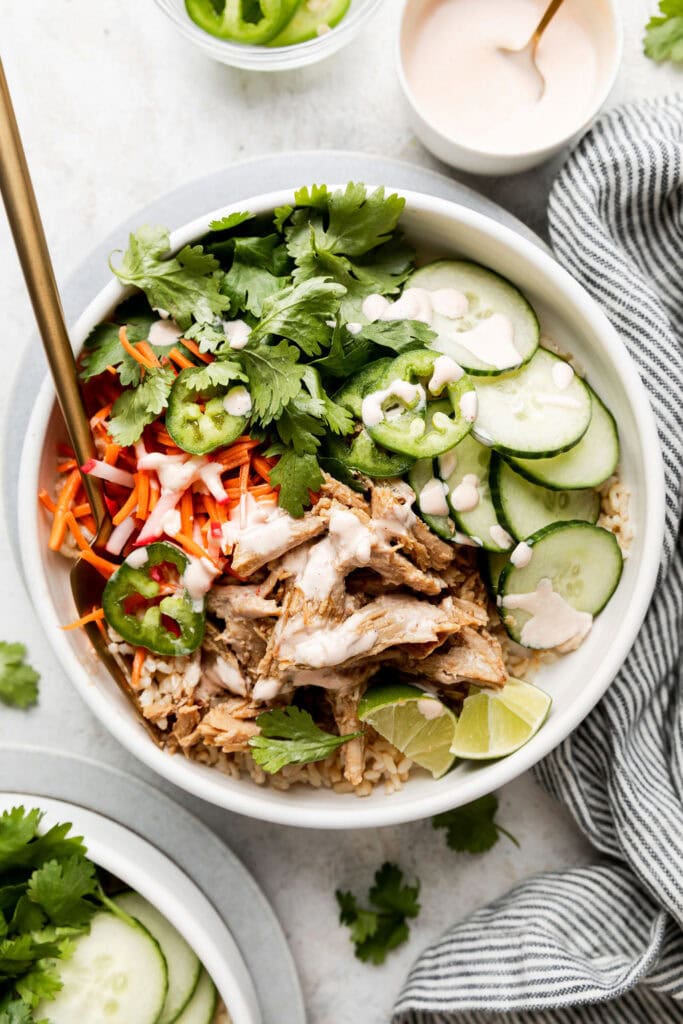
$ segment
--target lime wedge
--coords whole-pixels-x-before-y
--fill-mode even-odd
[[[523,681],[511,678],[501,690],[485,689],[471,686],[456,726],[451,752],[459,758],[476,759],[490,759],[503,757],[520,748],[536,733],[545,720],[551,705],[551,697],[539,688]]]
[[[448,771],[456,758],[451,751],[458,718],[436,697],[410,685],[391,684],[371,687],[360,702],[358,714],[361,721],[368,723],[382,736],[418,765],[431,772],[434,778],[439,778]]]

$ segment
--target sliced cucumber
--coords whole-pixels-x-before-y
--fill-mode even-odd
[[[508,562],[509,558],[509,552],[494,552],[482,551],[480,557],[480,569],[484,583],[491,597],[495,599],[498,593],[498,583],[503,569]]]
[[[281,32],[266,44],[271,47],[295,45],[316,37],[339,23],[347,13],[351,0],[302,0],[292,18]]]
[[[212,1024],[216,1013],[218,997],[216,989],[206,970],[202,969],[196,989],[189,1003],[177,1019],[175,1024]]]
[[[116,897],[115,902],[123,911],[141,923],[151,934],[159,944],[168,966],[169,980],[167,996],[157,1024],[172,1024],[189,1001],[197,985],[201,968],[200,960],[179,933],[157,909],[136,892],[128,892]]]
[[[493,378],[473,377],[478,399],[478,410],[473,432],[481,441],[508,455],[534,459],[556,454],[572,448],[585,433],[590,423],[592,409],[590,395],[584,382],[575,374],[566,388],[558,388],[554,378],[553,369],[565,361],[544,349],[538,349],[528,364],[516,372]]]
[[[433,459],[422,459],[415,462],[408,474],[408,480],[416,495],[417,508],[421,517],[435,534],[445,540],[451,540],[455,533],[455,525],[450,515],[437,515],[424,512],[421,505],[422,489],[434,479],[440,486],[442,482],[438,476],[435,477],[435,467]]]
[[[489,269],[472,262],[440,260],[419,269],[409,279],[405,287],[419,287],[431,291],[453,289],[464,294],[469,302],[466,315],[457,319],[435,313],[432,325],[438,336],[431,346],[449,356],[465,369],[474,374],[493,375],[502,373],[507,368],[521,365],[529,360],[538,347],[540,331],[538,319],[533,309],[521,292],[507,280]],[[507,317],[512,326],[512,342],[520,358],[514,358],[502,368],[485,361],[463,344],[460,334],[471,330],[494,314]],[[470,338],[467,342],[476,350],[475,338]]]
[[[515,469],[530,480],[552,489],[565,490],[599,486],[614,473],[619,460],[620,451],[616,423],[612,415],[592,389],[586,385],[591,397],[592,415],[588,429],[581,439],[571,450],[547,459],[509,459]]]
[[[144,927],[136,922],[128,923],[114,913],[100,912],[92,919],[90,932],[75,940],[73,954],[69,959],[59,960],[54,965],[63,986],[53,999],[43,1001],[34,1012],[36,1020],[49,1019],[50,1024],[79,1024],[87,1022],[106,1022],[110,1024],[157,1024],[165,1001],[168,987],[167,965],[158,943]]]
[[[491,455],[491,449],[479,443],[472,435],[467,435],[455,448],[439,461],[440,474],[447,484],[448,492],[447,496],[452,515],[458,528],[469,536],[477,540],[486,550],[499,552],[509,549],[512,545],[511,538],[505,538],[501,532],[501,525],[497,518],[489,487],[489,470]],[[458,496],[454,497],[455,488],[461,488],[466,476],[476,477],[477,504],[473,509],[464,511],[458,508]],[[455,460],[455,468],[451,470],[447,464]]]
[[[492,498],[498,519],[507,531],[519,542],[546,526],[559,521],[582,520],[595,524],[600,510],[600,497],[596,491],[589,489],[563,491],[544,488],[527,480],[516,472],[498,455],[494,454],[491,459],[489,481]]]
[[[559,637],[559,624],[552,621],[551,597],[557,593],[574,610],[595,616],[604,608],[617,586],[622,572],[623,558],[615,536],[605,529],[583,522],[569,522],[550,525],[525,540],[532,549],[532,558],[525,567],[516,567],[510,562],[501,572],[498,588],[502,619],[509,634],[514,640],[527,646],[541,649],[554,647],[572,638],[570,622],[569,636]],[[512,596],[531,595],[537,592],[541,611],[533,616],[526,610],[514,608],[508,602]],[[538,620],[539,629],[533,639],[525,629],[533,618]],[[548,580],[552,586],[552,593],[548,587]]]

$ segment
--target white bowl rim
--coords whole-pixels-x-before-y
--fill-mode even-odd
[[[176,865],[162,850],[130,828],[100,813],[78,803],[14,790],[0,793],[0,814],[18,803],[28,807],[36,807],[44,811],[44,821],[48,826],[67,821],[73,825],[72,834],[84,836],[88,856],[95,864],[113,874],[150,902],[180,932],[210,973],[235,1024],[260,1024],[261,1016],[253,983],[241,954],[229,930],[207,897],[188,874]],[[220,928],[220,944],[206,934],[205,917],[211,916],[213,929]],[[195,901],[196,909],[188,910],[188,899]]]
[[[452,146],[456,146],[464,154],[471,157],[484,157],[499,161],[538,157],[557,150],[588,128],[603,106],[614,87],[622,61],[624,42],[624,33],[623,22],[616,0],[606,0],[615,33],[615,42],[612,52],[612,59],[609,73],[601,90],[596,92],[589,111],[583,121],[567,132],[550,140],[543,144],[528,148],[502,151],[471,146],[452,135],[448,135],[435,125],[418,102],[410,85],[404,65],[402,50],[403,27],[410,0],[403,0],[403,4],[395,47],[395,62],[399,81],[406,100],[416,115],[442,140]]]
[[[597,703],[621,667],[642,624],[655,586],[664,536],[665,495],[663,462],[656,424],[644,384],[620,337],[598,304],[573,277],[539,246],[489,217],[454,202],[418,192],[384,187],[406,198],[406,204],[459,222],[478,230],[521,255],[579,308],[610,357],[633,409],[638,411],[640,447],[648,450],[643,486],[651,508],[642,537],[642,558],[631,601],[622,619],[618,634],[589,682],[561,714],[548,720],[537,734],[516,753],[459,778],[456,788],[436,787],[433,795],[421,796],[414,806],[409,801],[395,802],[388,796],[381,800],[357,800],[351,808],[342,802],[335,808],[335,793],[325,790],[329,800],[324,806],[269,798],[272,790],[252,785],[225,787],[222,775],[208,768],[198,776],[188,770],[188,762],[179,755],[171,756],[151,743],[146,733],[134,719],[107,716],[108,700],[92,682],[86,668],[74,654],[52,604],[37,531],[33,528],[42,444],[31,449],[32,437],[44,438],[56,397],[49,374],[43,381],[32,412],[23,449],[18,490],[21,558],[32,601],[49,641],[64,670],[92,712],[128,751],[167,781],[216,806],[262,820],[284,825],[326,829],[374,828],[426,818],[492,792],[533,766],[567,737]],[[172,252],[206,232],[210,221],[246,209],[258,215],[293,200],[294,189],[288,188],[227,204],[171,232]],[[130,292],[114,279],[99,292],[79,317],[70,333],[74,347],[78,349],[89,331]]]

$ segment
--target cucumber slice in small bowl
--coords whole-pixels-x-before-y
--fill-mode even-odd
[[[531,551],[531,558],[525,565],[516,566],[510,561],[501,571],[498,586],[498,604],[503,623],[511,638],[524,646],[536,649],[548,649],[581,640],[591,628],[592,620],[606,605],[619,583],[623,566],[623,557],[615,536],[606,529],[581,521],[570,521],[545,527],[525,540]]]
[[[542,487],[527,480],[519,474],[499,456],[494,453],[491,458],[489,480],[491,495],[498,519],[503,526],[516,540],[521,541],[544,527],[560,521],[581,520],[591,523],[596,523],[600,509],[600,495],[592,489],[561,491]]]
[[[218,998],[216,989],[206,970],[202,969],[199,978],[194,994],[185,1008],[176,1020],[175,1024],[212,1024],[216,1013]]]
[[[470,433],[458,445],[439,460],[439,471],[447,486],[447,498],[451,513],[459,530],[471,537],[486,550],[495,552],[506,551],[512,547],[513,541],[499,522],[492,499],[489,484],[489,469],[492,449],[478,442]],[[470,509],[464,508],[463,504],[470,493],[476,504]]]
[[[431,292],[452,289],[464,295],[469,303],[465,315],[456,319],[435,311],[432,325],[438,336],[430,346],[449,356],[470,373],[477,375],[497,375],[527,362],[538,348],[540,331],[537,315],[523,294],[509,281],[488,268],[472,262],[461,260],[438,260],[415,271],[405,286],[409,288],[423,288]],[[485,360],[477,351],[481,352],[482,338],[476,335],[479,324],[494,317],[506,319],[500,321],[503,330],[509,332],[514,347],[511,360],[501,367]],[[489,330],[494,326],[491,322],[485,329]]]
[[[538,349],[528,364],[516,372],[493,378],[472,377],[477,392],[478,410],[473,430],[478,439],[504,454],[531,459],[538,459],[565,451],[577,444],[589,427],[592,411],[590,394],[582,379],[573,373],[569,382],[558,386],[557,370],[569,364],[545,349]]]
[[[183,938],[161,913],[138,893],[131,891],[117,896],[114,901],[117,906],[132,918],[139,922],[154,938],[159,944],[168,966],[169,978],[168,990],[162,1011],[156,1024],[173,1024],[190,1001],[197,986],[201,969],[200,961],[194,952]]]
[[[168,989],[168,968],[160,946],[147,929],[134,919],[103,910],[93,917],[89,933],[75,939],[71,958],[58,961],[54,965],[63,986],[53,999],[43,1001],[34,1012],[36,1020],[48,1019],[51,1024],[79,1024],[89,1022],[106,1022],[110,1024],[158,1024]]]
[[[455,525],[448,512],[445,484],[438,476],[434,460],[430,459],[422,459],[415,462],[408,474],[408,481],[415,492],[417,509],[422,519],[436,535],[445,540],[452,540],[455,533]],[[446,514],[434,514],[424,511],[422,503],[426,496],[425,488],[437,490],[436,499],[439,498],[438,490],[440,487],[446,508]]]
[[[608,479],[616,470],[620,455],[620,450],[617,427],[613,416],[595,392],[584,382],[591,397],[592,416],[587,431],[575,446],[568,451],[547,459],[536,459],[508,458],[515,470],[530,480],[551,489],[565,490],[598,487]]]

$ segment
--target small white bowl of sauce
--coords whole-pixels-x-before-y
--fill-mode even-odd
[[[542,36],[537,52],[537,64],[547,84],[540,98],[537,74],[501,52],[501,48],[521,48],[530,38],[549,0],[405,0],[400,33],[398,59],[399,78],[410,108],[413,130],[425,146],[445,163],[470,172],[495,175],[523,171],[548,159],[589,125],[605,101],[616,79],[622,52],[622,29],[616,0],[566,0]]]

